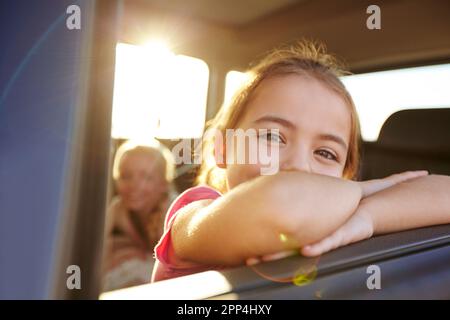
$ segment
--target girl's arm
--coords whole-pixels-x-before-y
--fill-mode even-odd
[[[198,201],[190,204],[180,209],[171,231],[174,255],[179,261],[187,264],[196,263],[229,266],[243,264],[247,258],[297,248],[303,245],[320,240],[338,228],[353,214],[359,203],[362,195],[361,186],[356,182],[320,175],[298,172],[281,172],[271,176],[261,176],[238,186],[219,199]]]
[[[362,200],[355,214],[341,227],[329,236],[314,244],[303,248],[302,253],[308,256],[316,256],[338,247],[368,238],[373,234],[380,234],[433,225],[450,223],[450,176],[431,175],[400,183],[376,193]]]
[[[361,209],[365,210],[372,220],[374,232],[376,234],[380,234],[433,225],[450,223],[450,176],[431,175],[429,176],[412,180],[399,184],[375,194],[363,200],[360,205]]]

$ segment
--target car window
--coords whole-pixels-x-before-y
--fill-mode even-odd
[[[362,138],[366,141],[373,141],[377,140],[380,130],[383,124],[389,116],[397,111],[408,109],[445,108],[450,106],[450,92],[448,85],[450,82],[450,64],[437,65],[393,70],[353,75],[343,77],[342,80],[346,86],[353,98],[357,109],[361,124]]]

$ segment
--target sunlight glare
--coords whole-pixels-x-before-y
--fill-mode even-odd
[[[155,137],[168,139],[200,137],[202,133],[205,117],[209,71],[207,65],[202,60],[172,53],[165,44],[159,41],[153,41],[140,46],[118,43],[116,49],[116,65],[113,104],[112,131],[112,138],[147,140]]]

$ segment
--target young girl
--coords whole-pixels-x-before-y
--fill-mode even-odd
[[[235,266],[283,257],[287,251],[299,249],[304,256],[316,256],[338,247],[368,238],[372,235],[450,222],[450,176],[429,175],[426,171],[405,172],[382,179],[360,182],[354,181],[358,166],[359,124],[353,101],[339,78],[343,73],[331,56],[326,54],[322,46],[302,42],[294,46],[274,51],[250,71],[255,76],[236,96],[232,104],[221,110],[210,125],[224,134],[226,129],[278,129],[257,137],[260,142],[267,144],[268,148],[279,148],[279,172],[273,175],[260,175],[261,164],[238,164],[234,161],[225,161],[231,150],[217,143],[207,142],[206,155],[197,180],[202,185],[186,190],[171,206],[166,217],[164,234],[155,249],[157,261],[153,274],[153,282],[201,271]]]
[[[147,146],[128,141],[119,147],[114,161],[113,174],[119,196],[114,198],[108,210],[105,264],[106,273],[104,285],[104,290],[111,290],[150,282],[149,270],[153,265],[153,251],[155,246],[162,234],[164,215],[167,210],[170,199],[171,185],[174,169],[170,151],[161,145]]]

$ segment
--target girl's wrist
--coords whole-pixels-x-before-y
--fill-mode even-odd
[[[375,220],[375,216],[372,213],[370,209],[370,205],[368,204],[371,200],[367,201],[366,199],[362,199],[356,213],[357,214],[362,218],[364,219],[368,228],[368,232],[369,232],[371,236],[377,233],[377,225]]]
[[[359,197],[361,202],[363,200],[365,196],[365,192],[363,182],[359,181],[353,181],[354,183],[357,187],[359,191]]]

